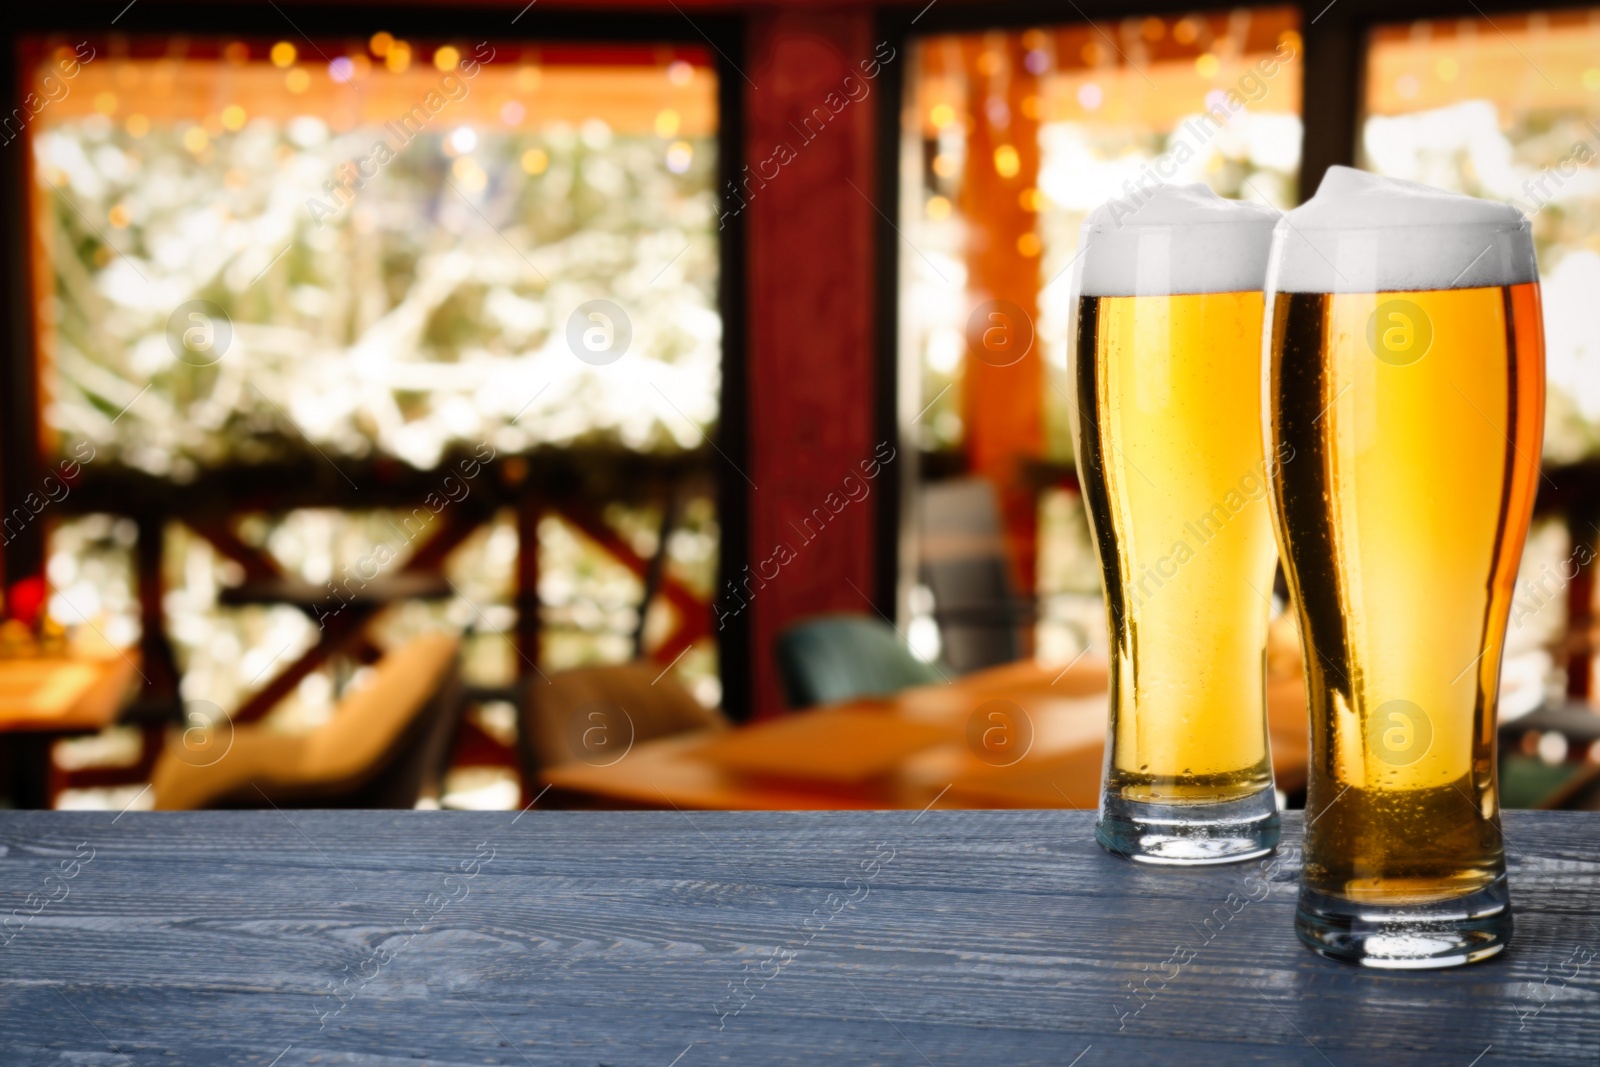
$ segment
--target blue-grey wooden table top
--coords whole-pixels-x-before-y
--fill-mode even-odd
[[[1090,839],[1090,812],[572,813],[281,812],[192,814],[4,813],[0,818],[0,1064],[23,1065],[647,1065],[772,1064],[997,1065],[1221,1064],[1407,1065],[1600,1064],[1600,814],[1509,813],[1505,821],[1517,924],[1514,945],[1499,959],[1450,972],[1370,972],[1323,960],[1302,949],[1291,932],[1301,819],[1291,814],[1277,858],[1202,871],[1150,871],[1104,854]]]

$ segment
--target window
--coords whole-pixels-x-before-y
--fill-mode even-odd
[[[204,467],[264,461],[293,448],[318,447],[332,459],[385,455],[429,469],[450,449],[489,440],[499,452],[602,439],[633,449],[690,449],[716,420],[721,331],[715,306],[715,77],[698,52],[618,56],[618,51],[396,42],[379,33],[365,48],[234,41],[174,50],[166,41],[103,41],[86,63],[63,45],[34,64],[37,92],[58,95],[34,120],[40,347],[48,427],[56,441],[84,437],[118,463],[184,482]],[[644,358],[627,369],[651,374],[652,389],[604,368],[604,354],[575,360],[566,336],[580,305],[599,298],[619,304],[625,319],[597,326],[581,315],[581,336],[595,328]],[[185,348],[209,330],[211,348]]]
[[[1043,609],[1034,632],[1038,654],[1063,660],[1103,635],[1098,576],[1078,496],[1059,487],[1074,485],[1066,381],[1067,270],[1076,252],[1078,227],[1092,207],[1150,181],[1203,182],[1221,194],[1289,207],[1297,201],[1300,152],[1301,43],[1297,8],[1271,7],[1177,17],[1130,17],[1119,21],[924,37],[916,48],[902,144],[900,323],[903,427],[920,451],[925,482],[960,474],[980,474],[996,485],[1015,587],[1025,599],[1038,595]],[[914,593],[912,629],[927,654],[937,650],[927,594]],[[996,325],[1019,332],[994,351],[983,340]]]
[[[1532,218],[1544,300],[1548,385],[1545,458],[1553,463],[1571,462],[1600,452],[1600,313],[1593,296],[1600,288],[1600,254],[1593,239],[1600,230],[1600,182],[1592,165],[1600,147],[1600,9],[1432,21],[1378,27],[1371,33],[1359,157],[1364,169],[1515,204]]]
[[[706,48],[403,40],[381,31],[362,41],[123,37],[29,41],[24,67],[42,106],[28,122],[42,442],[48,463],[80,458],[105,512],[56,523],[47,560],[55,615],[124,643],[138,636],[137,606],[129,594],[133,523],[117,517],[155,485],[197,487],[196,495],[259,483],[264,499],[288,498],[312,472],[339,494],[321,506],[234,510],[226,522],[245,549],[318,586],[387,548],[385,570],[401,568],[412,553],[414,504],[361,493],[381,475],[421,490],[454,474],[465,498],[488,487],[461,476],[461,463],[492,456],[510,481],[563,453],[614,459],[612,471],[643,455],[683,470],[670,505],[631,482],[581,486],[535,521],[545,667],[630,658],[638,630],[646,650],[688,651],[676,668],[707,702],[718,700],[716,649],[706,621],[718,550],[714,486],[695,464],[718,420],[722,343],[717,297],[717,78]],[[185,494],[163,490],[165,526],[165,612],[187,696],[229,707],[317,642],[317,622],[289,606],[219,607],[218,593],[244,578],[239,564],[194,520]],[[476,681],[504,681],[524,667],[511,640],[519,523],[509,510],[485,515],[445,569],[456,595],[441,601],[396,603],[376,629],[397,636],[441,623],[473,633],[467,668]],[[314,719],[329,708],[340,673],[327,667],[307,677],[284,707]],[[666,591],[639,621],[644,567],[664,533]]]

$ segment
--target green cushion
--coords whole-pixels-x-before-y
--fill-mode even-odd
[[[1505,809],[1534,809],[1540,807],[1584,767],[1581,763],[1562,763],[1551,765],[1538,758],[1514,753],[1502,753],[1499,762],[1499,792],[1500,806]]]
[[[816,616],[793,626],[780,635],[776,649],[781,680],[790,706],[798,708],[834,703],[859,697],[889,695],[911,687],[945,681],[937,666],[916,659],[889,625],[874,617],[852,614]]]

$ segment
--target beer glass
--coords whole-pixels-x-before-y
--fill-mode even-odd
[[[1264,310],[1263,284],[1275,213],[1266,207],[1223,200],[1202,186],[1145,189],[1096,210],[1084,224],[1073,283],[1070,341],[1073,428],[1080,482],[1104,579],[1111,653],[1110,718],[1096,836],[1102,847],[1141,863],[1189,865],[1238,861],[1266,853],[1276,845],[1279,829],[1265,721],[1264,652],[1276,555],[1265,492],[1271,465],[1260,435],[1260,336]]]
[[[1544,386],[1540,301],[1529,222],[1514,208],[1334,167],[1313,199],[1287,215],[1276,230],[1268,282],[1264,430],[1270,447],[1293,448],[1296,459],[1276,470],[1270,488],[1275,527],[1300,625],[1312,719],[1304,859],[1296,925],[1301,940],[1320,954],[1376,967],[1410,968],[1460,965],[1498,953],[1510,939],[1512,922],[1497,804],[1495,742],[1498,681],[1513,586],[1539,480]]]

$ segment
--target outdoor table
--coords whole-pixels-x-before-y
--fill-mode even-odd
[[[620,757],[608,750],[540,770],[541,782],[553,789],[548,806],[704,810],[920,809],[937,798],[941,808],[1093,808],[1098,806],[1109,706],[1107,663],[1101,658],[1082,656],[1064,669],[1028,661],[1006,664],[885,697],[866,697],[782,716],[730,730],[687,733],[634,744]],[[1275,785],[1287,794],[1302,790],[1307,780],[1308,722],[1303,677],[1268,677],[1266,707]],[[984,752],[981,741],[995,722],[1005,722],[1005,747]],[[1002,708],[998,721],[988,714]]]
[[[61,738],[98,731],[112,724],[122,709],[134,679],[140,673],[133,659],[121,652],[109,657],[45,656],[0,660],[0,764],[9,769],[12,806],[21,808],[48,809],[50,798],[50,764],[53,744]]]
[[[1096,847],[1084,811],[670,812],[544,812],[501,813],[278,811],[223,813],[0,813],[0,894],[4,931],[0,1058],[8,1067],[66,1064],[388,1065],[1031,1064],[1406,1065],[1595,1064],[1600,1044],[1600,814],[1511,812],[1504,818],[1517,922],[1514,944],[1500,958],[1449,971],[1379,972],[1323,960],[1299,945],[1292,927],[1302,817],[1290,812],[1277,857],[1190,872],[1139,868]]]

